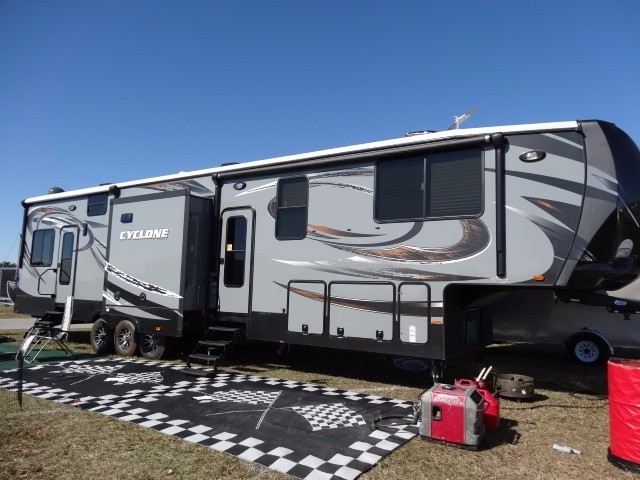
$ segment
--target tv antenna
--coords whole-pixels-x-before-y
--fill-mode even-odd
[[[458,129],[460,128],[460,124],[461,124],[468,119],[471,115],[477,111],[477,108],[474,107],[462,116],[454,116],[455,120],[453,124],[449,126],[447,130]]]

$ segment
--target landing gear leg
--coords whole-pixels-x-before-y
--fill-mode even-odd
[[[443,379],[445,366],[445,362],[440,360],[432,360],[430,363],[430,367],[433,383],[441,383],[442,379]]]

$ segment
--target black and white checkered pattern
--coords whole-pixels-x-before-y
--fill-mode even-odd
[[[221,373],[215,378],[183,376],[180,372],[185,366],[144,360],[124,360],[102,359],[97,361],[63,362],[56,365],[41,365],[25,370],[28,382],[24,384],[24,393],[89,410],[156,430],[169,435],[244,459],[299,478],[312,479],[354,479],[417,434],[417,428],[405,425],[385,426],[371,432],[367,423],[377,416],[411,414],[412,403],[287,380],[226,373]],[[0,388],[16,389],[16,380],[0,374]],[[239,416],[233,404],[247,404],[249,409]],[[292,417],[305,418],[306,430],[300,422],[287,420]],[[82,375],[87,378],[78,383],[78,375]],[[155,383],[158,374],[163,378]],[[256,428],[258,417],[262,423]]]
[[[231,390],[218,392],[211,395],[206,395],[193,398],[200,403],[221,402],[232,402],[249,404],[254,405],[269,405],[280,395],[281,391],[265,391],[243,390]]]
[[[367,425],[363,417],[341,403],[336,403],[332,404],[325,404],[288,407],[302,416],[309,422],[312,427],[312,431],[345,427],[349,427]]]
[[[102,365],[80,364],[71,364],[60,370],[55,370],[50,373],[67,374],[98,375],[109,375],[115,371],[123,368],[123,365]]]
[[[164,380],[161,372],[141,372],[139,373],[119,373],[114,377],[110,377],[104,380],[107,382],[113,382],[117,385],[127,384],[148,383],[160,383]]]

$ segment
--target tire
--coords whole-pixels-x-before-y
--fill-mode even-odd
[[[603,340],[594,335],[578,335],[572,339],[568,344],[569,353],[576,362],[587,365],[596,365],[601,364],[608,358],[609,354],[608,348]]]
[[[140,334],[139,339],[139,346],[141,355],[148,359],[157,360],[163,357],[168,352],[167,343],[167,339],[165,336],[154,334]]]
[[[134,355],[138,347],[136,330],[134,324],[128,320],[122,320],[117,325],[114,332],[114,337],[115,352],[120,356],[129,357]]]
[[[114,352],[114,332],[108,325],[108,324],[101,319],[97,319],[93,324],[91,329],[90,338],[91,347],[94,353],[101,356],[111,354]]]

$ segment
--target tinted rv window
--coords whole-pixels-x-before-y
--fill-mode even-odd
[[[54,244],[55,240],[55,231],[52,229],[44,229],[42,230],[36,230],[33,235],[31,254],[31,265],[36,266],[43,266],[47,267],[52,265]]]
[[[475,149],[452,152],[438,153],[406,158],[384,160],[378,163],[376,170],[375,218],[379,221],[400,221],[452,217],[478,216],[482,211],[482,151]]]
[[[279,180],[277,192],[276,236],[278,240],[290,240],[305,239],[307,230],[308,202],[308,192],[309,188],[307,176],[302,176],[283,179]]]
[[[241,216],[229,217],[227,221],[224,271],[224,284],[228,287],[242,287],[244,284],[245,260],[247,228],[247,221],[245,217]]]
[[[105,192],[105,194],[100,194],[89,196],[88,198],[87,215],[90,216],[104,215],[107,211],[108,200],[108,196]]]
[[[60,268],[59,283],[62,285],[69,285],[73,259],[74,233],[68,232],[63,235],[61,258],[60,259]]]

